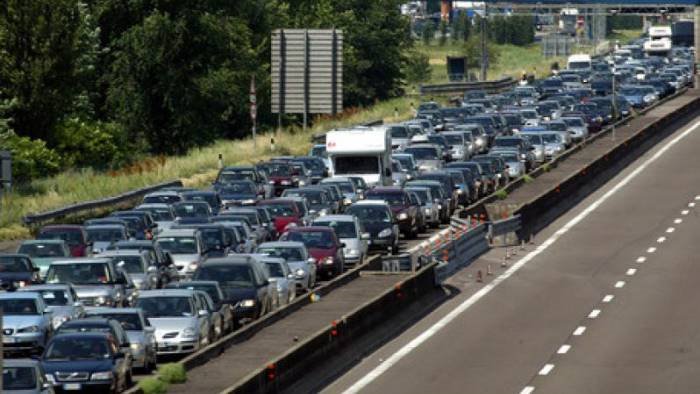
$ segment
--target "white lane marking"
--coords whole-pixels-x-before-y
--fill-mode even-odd
[[[609,303],[614,299],[614,295],[606,295],[602,300],[603,303]]]
[[[538,374],[542,376],[546,376],[547,375],[554,369],[555,365],[553,364],[547,364],[543,366],[543,367],[539,372]]]
[[[578,326],[573,333],[574,336],[580,336],[586,331],[586,327],[584,326]]]
[[[666,233],[672,233],[676,230],[675,229],[674,227],[669,227],[668,229],[667,227]]]
[[[645,256],[641,256],[637,258],[636,262],[642,264],[640,263],[644,263],[646,261],[646,257]]]
[[[650,254],[655,252],[656,251],[656,247],[650,247],[646,250],[648,251],[646,252]]]
[[[696,204],[693,202],[692,202],[688,204],[688,207],[692,208],[695,207]]]
[[[688,215],[689,211],[690,210],[682,210],[681,213],[683,215]]]
[[[626,273],[627,276],[632,276],[636,274],[637,270],[638,269],[633,268],[631,268],[627,270]]]
[[[625,286],[625,282],[623,281],[620,281],[616,282],[614,287],[617,288],[623,288]]]
[[[682,223],[683,220],[680,218],[676,218],[674,221],[675,224],[678,224]]]
[[[558,349],[557,354],[567,354],[570,349],[571,349],[571,345],[566,344],[564,345],[563,345]]]
[[[697,195],[697,197],[696,195],[694,199],[696,200],[700,200],[700,195]]]
[[[589,313],[588,318],[593,319],[597,318],[600,315],[601,311],[600,309],[594,309]]]
[[[627,175],[623,179],[563,226],[534,250],[526,255],[504,272],[464,301],[442,318],[397,351],[347,389],[344,394],[357,393],[376,379],[395,364],[419,346],[430,338],[489,293],[496,287],[515,273],[534,258],[545,250],[563,235],[589,215],[608,199],[625,186],[672,147],[691,133],[700,127],[700,121],[695,123],[690,127],[664,145],[653,155]]]
[[[662,236],[657,239],[657,243],[662,243],[666,241],[666,237],[664,236]]]
[[[534,386],[527,386],[521,390],[520,393],[521,394],[531,394],[534,392],[535,388]]]

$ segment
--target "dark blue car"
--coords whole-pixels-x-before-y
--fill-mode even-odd
[[[119,350],[118,344],[109,333],[90,333],[59,334],[50,341],[40,360],[49,382],[53,385],[56,392],[68,392],[77,391],[81,392],[114,393],[122,392],[130,387],[132,383],[132,371],[131,359]]]
[[[28,255],[20,254],[0,254],[0,285],[4,288],[14,286],[18,287],[35,283],[41,283],[39,272],[39,268],[35,266],[31,259]]]

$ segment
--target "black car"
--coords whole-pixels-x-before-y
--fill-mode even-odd
[[[97,317],[87,317],[89,318],[76,319],[64,322],[56,331],[56,335],[64,334],[96,332],[109,333],[114,339],[121,351],[130,354],[130,345],[127,334],[119,322],[113,319]]]
[[[41,283],[40,270],[32,261],[28,255],[20,254],[0,254],[0,285],[4,288],[15,286],[15,287],[27,285],[34,283]]]
[[[451,216],[456,208],[458,200],[457,199],[457,195],[453,181],[451,176],[447,172],[441,171],[434,171],[430,172],[427,172],[420,174],[416,177],[416,180],[429,180],[436,181],[440,182],[443,188],[443,194],[450,200],[449,207],[449,216]]]
[[[81,391],[81,392],[90,391],[101,393],[117,393],[127,390],[132,384],[132,364],[130,358],[119,349],[118,345],[109,333],[77,333],[57,335],[50,341],[40,360],[48,380],[54,384],[54,389],[60,392]]]
[[[221,208],[222,204],[222,200],[220,197],[218,192],[210,190],[204,190],[202,191],[194,191],[182,193],[183,201],[203,201],[209,204],[211,208],[214,215],[218,213]]]
[[[174,267],[172,258],[169,253],[162,249],[159,244],[148,240],[122,240],[109,245],[106,250],[135,250],[148,252],[151,256],[151,260],[156,262],[159,270],[158,279],[159,277],[158,287],[161,287],[163,284],[178,280],[179,274],[176,268]]]
[[[346,211],[347,214],[356,216],[362,225],[366,232],[370,233],[369,250],[380,250],[384,251],[388,250],[393,253],[397,253],[399,249],[399,228],[398,223],[389,205],[383,202],[366,200],[351,205]]]
[[[196,229],[201,235],[205,248],[204,252],[208,258],[226,256],[229,252],[231,246],[229,238],[226,234],[222,225],[215,223],[209,224],[177,224],[170,227],[173,229],[186,229],[184,228]]]
[[[334,201],[331,201],[329,190],[322,187],[308,187],[304,188],[290,189],[284,191],[282,197],[302,197],[306,198],[310,209],[309,213],[313,216],[317,215],[324,216],[322,215],[332,214],[335,210],[336,205]]]

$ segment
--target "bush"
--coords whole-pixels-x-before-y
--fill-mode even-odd
[[[57,138],[59,142],[57,149],[63,156],[65,166],[80,168],[90,167],[103,170],[121,167],[134,160],[135,143],[129,141],[125,131],[115,123],[91,122],[84,122],[76,118],[72,118],[62,123],[57,129]]]
[[[9,150],[12,154],[12,161],[13,183],[20,184],[27,183],[33,179],[51,176],[57,173],[61,167],[61,157],[53,150],[47,147],[45,142],[39,139],[34,140],[28,137],[22,137],[9,130],[0,133],[0,146],[4,149]]]
[[[168,384],[160,379],[152,377],[149,377],[142,380],[138,383],[138,387],[146,394],[163,394],[167,393],[168,388]]]
[[[508,192],[504,189],[498,189],[494,194],[498,199],[502,200],[508,197]]]
[[[427,54],[417,51],[410,51],[406,56],[405,68],[404,72],[407,82],[412,83],[418,83],[427,81],[431,78],[432,68],[429,62],[429,57]]]
[[[158,367],[158,373],[162,380],[167,383],[184,383],[187,379],[186,372],[183,365],[178,363],[168,363]]]
[[[526,174],[522,176],[525,183],[530,183],[534,181],[534,180],[530,175]]]

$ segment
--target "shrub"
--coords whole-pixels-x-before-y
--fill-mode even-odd
[[[530,175],[526,174],[522,176],[525,183],[530,183],[534,181],[534,180]]]
[[[62,123],[57,129],[57,138],[59,142],[57,149],[63,156],[65,166],[81,168],[90,167],[102,170],[116,168],[127,164],[135,158],[134,151],[134,143],[129,141],[124,130],[115,123],[91,122],[85,122],[75,117]]]
[[[158,373],[163,381],[167,383],[184,383],[187,379],[186,372],[183,365],[178,363],[168,363],[158,367]]]
[[[404,72],[407,82],[412,83],[418,83],[427,81],[431,78],[432,68],[429,62],[429,57],[427,54],[417,51],[411,51],[406,54],[405,68]]]
[[[167,383],[160,379],[152,377],[149,377],[142,380],[138,383],[138,387],[146,394],[163,394],[167,393],[168,385]]]
[[[8,150],[12,153],[12,162],[13,182],[17,184],[27,183],[32,179],[51,176],[57,173],[61,167],[61,158],[55,151],[47,147],[44,141],[27,137],[22,137],[10,130],[0,133],[0,146]]]
[[[498,189],[494,194],[498,199],[502,200],[508,197],[508,192],[504,189]]]

